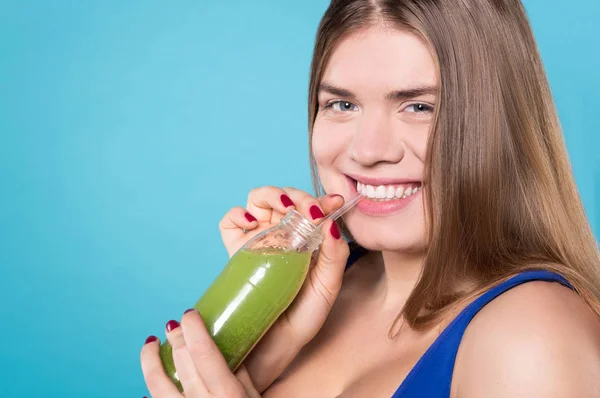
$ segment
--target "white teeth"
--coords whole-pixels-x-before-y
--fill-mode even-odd
[[[386,194],[386,198],[389,199],[390,199],[394,198],[395,194],[395,190],[393,186],[388,186]]]
[[[416,187],[408,187],[388,185],[373,186],[357,182],[356,190],[360,193],[371,199],[376,199],[382,201],[394,199],[403,199],[408,197],[422,189],[420,185]]]
[[[400,186],[401,187],[397,187],[395,191],[395,197],[398,198],[402,198],[404,192],[404,188]]]
[[[374,198],[376,197],[375,192],[375,188],[373,186],[369,185],[367,185],[367,192],[366,192],[368,197],[370,198]]]
[[[404,196],[403,194],[402,198],[406,198],[410,196],[414,193],[413,191],[410,187],[404,192]]]

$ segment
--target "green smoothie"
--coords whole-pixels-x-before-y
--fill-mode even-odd
[[[194,307],[200,312],[209,331],[226,360],[231,370],[234,371],[269,328],[291,303],[301,288],[309,268],[311,252],[284,251],[273,249],[261,249],[260,251],[240,250],[230,260],[222,272],[204,294]],[[181,388],[175,373],[170,345],[165,340],[160,349],[160,355],[167,374]]]

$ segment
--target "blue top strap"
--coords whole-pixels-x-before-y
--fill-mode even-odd
[[[523,272],[500,284],[487,291],[469,305],[451,322],[420,359],[391,398],[449,398],[452,378],[456,356],[463,335],[468,325],[476,314],[486,305],[498,296],[516,286],[531,281],[549,281],[558,282],[567,287],[573,288],[564,277],[555,273],[543,270],[533,270]]]

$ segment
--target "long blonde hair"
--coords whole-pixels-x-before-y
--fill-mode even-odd
[[[421,277],[397,319],[403,318],[412,328],[422,328],[442,315],[458,300],[474,295],[500,281],[527,269],[547,269],[563,275],[592,309],[600,316],[600,255],[584,211],[572,174],[557,115],[541,59],[523,6],[519,0],[333,0],[322,19],[316,37],[309,87],[309,126],[312,148],[312,129],[318,110],[318,88],[329,58],[342,37],[350,33],[373,25],[384,24],[418,34],[429,47],[437,64],[440,87],[435,118],[429,137],[423,185],[428,234],[428,247]],[[311,153],[313,180],[318,195],[322,193],[314,158]],[[467,279],[476,281],[476,287],[467,291],[456,288]]]

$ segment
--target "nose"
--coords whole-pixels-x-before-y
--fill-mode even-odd
[[[379,163],[398,163],[403,159],[405,152],[405,145],[397,134],[394,134],[394,127],[392,121],[382,114],[374,114],[370,116],[364,115],[350,144],[347,149],[348,156],[355,161],[365,166],[372,166]]]

